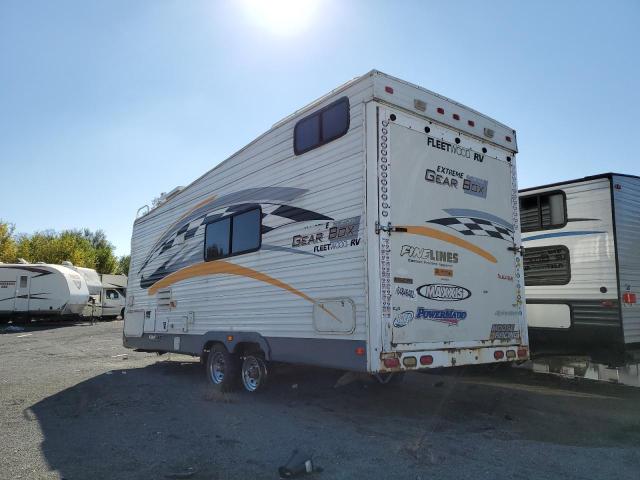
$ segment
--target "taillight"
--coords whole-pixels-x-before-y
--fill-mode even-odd
[[[363,347],[357,347],[355,350],[355,354],[359,356],[363,356],[365,353],[365,348]]]
[[[517,350],[517,354],[518,358],[526,358],[528,353],[528,352],[527,348],[520,348]]]
[[[494,359],[499,360],[503,359],[504,357],[504,352],[499,350],[495,350],[497,351],[494,351]]]
[[[423,365],[431,365],[433,362],[433,357],[430,355],[424,355],[420,357],[420,364]]]
[[[410,368],[415,367],[417,364],[416,358],[412,356],[408,356],[410,357],[404,357],[403,360],[403,365]]]
[[[633,304],[637,303],[637,297],[635,293],[631,292],[624,292],[623,297],[623,302],[627,304]]]
[[[396,368],[400,366],[400,360],[397,358],[385,358],[383,361],[384,366],[387,368]]]

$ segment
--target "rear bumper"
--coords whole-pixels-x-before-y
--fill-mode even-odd
[[[381,353],[379,372],[396,372],[435,368],[512,362],[513,361],[525,361],[529,359],[529,350],[528,345],[510,345],[506,346],[499,346],[435,350],[424,350]],[[390,361],[391,357],[398,361]],[[397,362],[397,366],[392,365]]]

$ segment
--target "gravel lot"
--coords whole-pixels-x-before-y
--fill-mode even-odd
[[[277,470],[296,448],[310,453],[321,471],[304,477],[311,479],[394,478],[417,479],[540,478],[637,480],[640,476],[640,389],[615,385],[571,381],[512,368],[498,372],[459,370],[436,374],[408,374],[403,384],[383,387],[333,371],[296,367],[280,368],[266,393],[217,395],[206,383],[203,369],[195,359],[176,355],[159,356],[125,350],[121,344],[122,321],[91,324],[43,325],[0,335],[0,424],[0,477],[4,479],[152,479],[175,478],[210,479],[278,479]]]

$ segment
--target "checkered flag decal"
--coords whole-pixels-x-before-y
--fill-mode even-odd
[[[160,249],[160,254],[171,248],[172,246],[180,244],[204,230],[206,225],[231,214],[238,211],[249,210],[254,207],[261,207],[262,211],[262,234],[265,234],[285,225],[296,222],[315,220],[332,220],[332,218],[315,212],[287,205],[266,203],[260,204],[253,204],[245,203],[243,204],[232,205],[208,214],[192,221],[184,225],[176,231],[174,235],[163,243]]]
[[[429,221],[428,223],[433,223],[448,227],[466,236],[486,236],[513,242],[513,231],[505,226],[497,224],[488,220],[471,217],[448,217]]]

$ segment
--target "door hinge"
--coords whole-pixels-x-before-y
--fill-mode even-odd
[[[517,246],[508,247],[509,252],[510,251],[513,251],[514,253],[518,253],[522,256],[524,256],[525,251],[525,247],[521,245],[522,246],[517,247]]]
[[[379,221],[376,221],[375,226],[375,233],[379,235],[381,231],[386,232],[390,234],[392,232],[407,232],[407,228],[405,227],[397,227],[392,225],[389,221],[386,226],[382,225]]]

